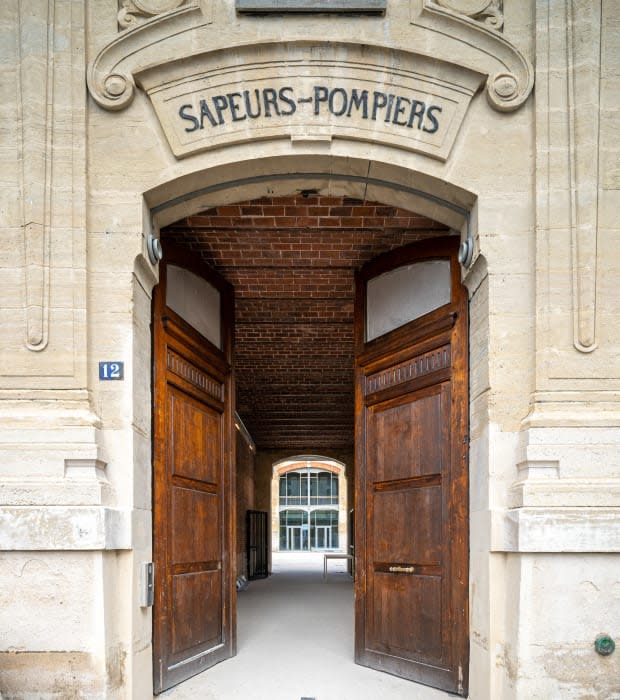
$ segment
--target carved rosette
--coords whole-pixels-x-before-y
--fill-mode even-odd
[[[121,0],[121,5],[118,14],[118,20],[119,26],[123,29],[130,29],[137,26],[150,18],[175,10],[187,4],[187,0]]]
[[[116,111],[124,109],[133,99],[135,92],[135,82],[131,75],[116,72],[112,72],[102,77],[98,82],[95,94],[97,103],[101,106],[112,111]]]
[[[487,97],[492,106],[499,111],[512,111],[523,103],[531,91],[531,85],[528,83],[525,88],[522,88],[516,75],[509,72],[502,72],[489,76],[487,83]]]

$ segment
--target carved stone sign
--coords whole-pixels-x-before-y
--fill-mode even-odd
[[[236,0],[235,7],[238,12],[384,12],[386,8],[386,0]]]
[[[137,75],[138,82],[148,93],[175,156],[182,157],[199,151],[256,139],[279,138],[314,141],[347,138],[399,146],[443,160],[447,159],[471,99],[485,78],[478,73],[412,54],[356,47],[292,47],[284,59],[281,45],[278,50],[268,47],[259,55],[249,49],[205,55],[160,69],[143,71]]]

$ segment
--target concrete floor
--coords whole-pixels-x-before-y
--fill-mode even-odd
[[[328,561],[328,582],[323,581],[323,555],[319,553],[280,553],[273,556],[273,575],[267,579],[250,582],[248,588],[238,593],[238,652],[236,656],[160,695],[167,700],[297,700],[304,698],[323,700],[445,700],[449,697],[446,693],[355,665],[353,661],[354,634],[353,585],[343,560]]]

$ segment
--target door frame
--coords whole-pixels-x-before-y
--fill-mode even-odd
[[[310,188],[322,191],[330,187],[343,188],[351,196],[364,197],[368,187],[376,188],[378,201],[412,210],[446,224],[470,238],[475,235],[478,212],[477,207],[478,195],[459,182],[438,178],[433,172],[424,170],[424,163],[406,164],[369,158],[353,149],[345,167],[339,159],[329,154],[319,155],[308,152],[314,159],[306,166],[302,163],[291,170],[291,156],[277,155],[262,157],[256,164],[239,160],[235,153],[223,163],[196,167],[191,160],[184,161],[185,169],[170,179],[159,179],[150,189],[140,192],[145,199],[138,216],[143,221],[144,241],[134,266],[138,301],[148,301],[158,280],[157,261],[148,261],[146,238],[159,238],[159,228],[209,207],[221,204],[224,196],[226,203],[264,196],[288,196],[303,181]],[[467,286],[473,299],[470,309],[471,324],[476,327],[476,335],[482,337],[488,334],[489,318],[484,301],[476,303],[477,291],[486,278],[486,262],[483,250],[476,249],[473,263],[463,269],[463,284]],[[152,348],[152,330],[145,320],[144,307],[137,303],[134,307],[134,353],[148,358]],[[471,561],[468,583],[483,586],[489,585],[488,568]],[[471,366],[471,380],[474,384],[484,381],[484,362]],[[150,536],[139,550],[141,561],[150,559],[153,544]],[[470,413],[483,427],[489,423],[485,413],[470,405]],[[139,477],[149,484],[150,463],[136,464]],[[488,484],[488,470],[471,474],[476,483]],[[489,599],[484,597],[479,600],[483,614],[490,615]],[[143,402],[143,388],[135,385],[134,401]],[[150,362],[142,373],[143,381],[148,382],[151,370]],[[151,683],[149,669],[143,671],[143,683]],[[350,174],[353,165],[356,172],[373,173],[369,175]],[[484,672],[485,664],[480,662],[473,666]],[[482,457],[487,454],[485,445],[481,445]],[[297,164],[302,152],[295,155]]]

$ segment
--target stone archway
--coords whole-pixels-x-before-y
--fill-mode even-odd
[[[170,215],[170,211],[182,208],[188,213],[202,209],[206,202],[214,206],[207,207],[207,211],[212,213],[233,205],[235,193],[253,192],[256,187],[261,188],[264,197],[265,187],[273,199],[274,191],[289,192],[289,199],[292,195],[291,184],[301,185],[300,190],[305,193],[312,192],[320,197],[323,190],[332,193],[340,188],[359,188],[360,193],[370,191],[376,192],[380,189],[386,198],[400,202],[417,202],[429,212],[434,211],[445,220],[454,222],[454,228],[460,222],[466,236],[471,233],[471,224],[467,210],[459,204],[454,204],[438,195],[400,183],[390,183],[389,181],[348,175],[346,173],[328,174],[307,173],[303,174],[275,173],[270,176],[266,175],[239,179],[231,183],[224,183],[209,185],[189,193],[172,198],[153,207],[156,222],[163,222]],[[166,234],[170,234],[171,226],[166,226]],[[319,187],[309,187],[312,183]],[[149,198],[154,193],[148,193]]]

